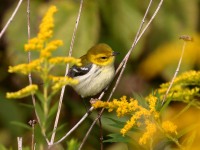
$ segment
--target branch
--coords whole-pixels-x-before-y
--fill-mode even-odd
[[[64,138],[67,138],[74,130],[78,128],[81,123],[89,116],[90,112],[93,112],[91,111],[95,108],[93,107],[91,107],[88,111],[79,121],[72,129],[68,132],[59,140],[52,145],[58,144],[64,140],[66,139]]]
[[[22,150],[22,137],[17,137],[18,149],[18,150]]]
[[[57,112],[55,121],[53,131],[51,138],[50,144],[51,146],[54,142],[56,131],[58,124],[59,119],[62,105],[63,97],[64,97],[65,87],[67,86],[63,86],[61,92],[58,106],[58,110]],[[69,53],[68,56],[72,56],[72,54],[74,43],[77,30],[79,23],[82,10],[83,2],[83,0],[81,0],[78,14],[76,21],[76,22],[73,33],[71,42],[70,47]],[[67,64],[66,69],[65,76],[67,76],[69,68],[69,64]]]
[[[18,10],[23,0],[19,0],[19,1],[12,15],[11,16],[2,30],[0,34],[0,40],[1,38],[5,32],[9,25],[12,21]]]
[[[30,29],[31,31],[30,24],[30,0],[27,0],[27,25],[28,37],[28,41],[30,40],[31,36]],[[34,107],[35,109],[36,101],[36,99],[34,94],[31,94],[32,102]],[[37,121],[41,128],[41,122],[38,114],[36,110],[36,109],[33,110],[35,110],[35,114],[37,119]],[[28,75],[29,83],[29,85],[32,85],[33,81],[32,83],[32,75],[30,72]],[[32,62],[31,61],[31,51],[28,51],[28,63]],[[47,143],[49,143],[49,141],[45,133],[43,132],[42,131],[43,136],[44,136]]]
[[[189,36],[187,36],[183,35],[185,36],[180,36],[179,40],[180,39],[183,39],[184,41],[181,54],[177,67],[177,68],[172,79],[168,88],[163,98],[162,103],[163,104],[166,99],[167,96],[173,84],[176,77],[177,76],[180,69],[181,64],[184,52],[185,51],[186,41],[192,41],[192,38]]]

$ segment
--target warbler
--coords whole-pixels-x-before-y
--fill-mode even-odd
[[[86,54],[81,57],[80,57],[82,65],[83,66],[75,66],[77,65],[72,66],[69,70],[68,76],[74,78],[74,79],[78,79],[79,83],[75,85],[72,85],[73,89],[83,98],[97,95],[99,93],[113,80],[115,72],[114,63],[116,54],[120,54],[118,52],[114,52],[111,47],[106,44],[102,43],[92,47],[88,50]]]

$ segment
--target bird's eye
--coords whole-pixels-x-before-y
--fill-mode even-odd
[[[107,59],[107,57],[101,57],[101,59]]]

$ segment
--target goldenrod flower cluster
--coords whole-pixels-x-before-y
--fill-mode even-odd
[[[199,89],[200,81],[200,71],[193,71],[193,70],[184,73],[180,75],[175,79],[171,89],[167,97],[172,99],[175,101],[180,101],[188,103],[194,100],[193,105],[200,107],[200,102],[199,104],[198,99],[200,96],[200,87]],[[170,82],[167,83],[163,84],[162,84],[158,90],[158,92],[160,95],[164,95],[168,88],[170,84]]]
[[[68,64],[66,63],[74,64],[78,66],[82,65],[81,64],[81,60],[80,59],[76,59],[72,57],[54,57],[52,56],[52,52],[58,49],[59,46],[63,45],[63,42],[60,40],[53,40],[49,39],[52,38],[53,34],[54,20],[53,16],[57,9],[55,6],[51,6],[46,13],[39,27],[39,32],[36,37],[32,38],[28,42],[24,47],[25,51],[34,51],[39,52],[39,58],[27,64],[21,64],[14,66],[9,66],[9,72],[12,73],[16,72],[17,73],[21,73],[26,75],[32,72],[36,72],[42,79],[44,83],[44,84],[49,83],[47,84],[53,87],[50,88],[54,90],[58,90],[63,86],[69,84],[77,84],[78,81],[68,77],[64,77],[59,79],[59,81],[55,82],[53,78],[49,78],[51,69],[56,65],[63,64]],[[22,94],[22,98],[24,96],[23,92],[16,92],[16,95],[21,94]],[[14,97],[9,95],[11,94],[8,94],[8,98],[12,98]],[[34,93],[36,89],[33,89]],[[15,95],[14,92],[13,95]]]
[[[169,133],[173,133],[177,134],[177,126],[173,123],[170,121],[166,121],[162,122],[162,127],[165,132]]]
[[[64,64],[68,63],[75,64],[78,66],[81,66],[81,59],[77,59],[73,57],[56,57],[49,59],[49,63],[54,64]]]
[[[41,65],[42,61],[41,59],[37,59],[33,61],[28,64],[20,64],[16,66],[9,66],[8,72],[12,73],[16,72],[17,73],[21,73],[26,75],[30,73],[30,72],[41,71]]]
[[[57,10],[58,9],[54,6],[51,6],[48,10],[43,18],[41,23],[39,27],[39,31],[37,37],[35,37],[29,40],[28,44],[25,44],[24,49],[25,47],[25,51],[36,50],[40,50],[44,48],[44,44],[46,44],[45,42],[50,38],[51,38],[53,34],[54,20],[53,16],[54,14]],[[60,41],[59,41],[59,42],[63,43]]]
[[[92,104],[94,108],[106,108],[110,112],[116,109],[116,113],[118,117],[121,117],[125,115],[131,115],[130,119],[129,119],[121,130],[121,134],[124,135],[132,128],[135,127],[141,127],[145,128],[144,132],[140,138],[139,140],[139,144],[141,145],[146,144],[149,139],[153,138],[154,133],[159,130],[162,129],[162,131],[168,132],[171,133],[176,133],[176,127],[173,123],[169,121],[165,122],[163,126],[163,130],[161,125],[160,127],[159,124],[159,113],[156,109],[157,99],[155,96],[150,95],[150,96],[146,98],[146,100],[148,104],[148,108],[146,108],[138,104],[138,101],[132,98],[131,97],[128,101],[126,96],[121,97],[119,100],[115,99],[111,102],[104,102],[99,100]]]
[[[61,86],[68,85],[73,85],[78,84],[78,80],[70,78],[71,77],[56,76],[49,76],[50,80],[52,80],[54,84],[53,83],[52,90],[56,91],[60,89],[61,88],[63,87]]]
[[[31,94],[33,94],[38,90],[38,86],[33,84],[28,86],[27,86],[24,88],[16,92],[10,92],[6,93],[6,97],[9,98],[22,98],[27,96]]]
[[[139,140],[139,144],[142,145],[146,144],[148,140],[152,137],[153,137],[154,133],[157,131],[157,127],[156,127],[155,123],[153,123],[147,120],[145,123],[146,125],[145,131],[141,138]]]

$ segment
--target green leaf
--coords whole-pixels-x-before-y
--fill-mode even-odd
[[[110,125],[117,128],[123,128],[126,122],[124,121],[125,122],[117,120],[109,117],[105,117],[111,120],[112,121],[114,122],[109,124]]]
[[[29,114],[25,112],[27,111],[24,111],[20,106],[19,108],[18,101],[13,100],[9,100],[5,98],[5,92],[4,94],[2,89],[0,92],[0,117],[2,121],[1,124],[2,126],[7,128],[11,133],[16,134],[21,134],[23,129],[19,128],[13,128],[13,126],[10,122],[15,120],[16,121],[20,122],[24,122],[24,117],[25,117]]]
[[[39,103],[37,102],[36,101],[35,108],[37,113],[40,119],[40,120],[42,124],[45,120],[44,112],[43,111]]]
[[[135,100],[136,99],[138,101],[139,105],[140,105],[145,108],[148,109],[148,104],[144,97],[141,95],[137,93],[134,92],[132,93]]]
[[[28,125],[24,123],[15,121],[12,121],[11,124],[21,127],[28,130],[31,130],[31,127]]]
[[[48,119],[51,119],[54,114],[54,118],[58,108],[58,101],[54,104],[53,105],[50,109],[48,116]]]
[[[27,108],[34,109],[34,106],[31,104],[20,103],[19,105],[20,105]]]
[[[38,99],[39,99],[42,104],[44,103],[44,97],[42,92],[38,91],[35,93]]]
[[[168,99],[167,100],[164,104],[160,110],[160,114],[162,114],[166,109],[170,103],[172,99],[170,98]]]
[[[78,140],[74,139],[69,140],[71,141],[67,141],[67,149],[70,150],[77,150],[78,149],[80,144],[79,144]]]
[[[107,140],[102,141],[105,142],[126,142],[124,143],[130,142],[130,137],[126,136],[121,136],[123,135],[116,133],[112,133],[114,134],[110,134],[107,136],[111,138]]]
[[[47,118],[47,122],[48,122],[46,125],[47,130],[50,126],[51,126],[53,121],[54,121],[56,114],[58,106],[58,102],[54,103],[56,104],[53,104],[52,108],[50,108]]]
[[[109,124],[109,125],[113,127],[115,127],[121,129],[123,128],[126,123],[126,121],[120,121],[109,117],[105,117],[111,120],[112,121],[114,122]],[[137,132],[142,131],[137,127],[132,127],[130,131]]]
[[[66,128],[67,123],[62,123],[62,125],[58,126],[56,130],[57,133],[63,129],[65,126]],[[52,136],[53,131],[52,131],[48,133],[48,136],[49,138],[51,134]]]

